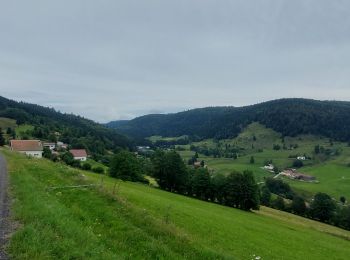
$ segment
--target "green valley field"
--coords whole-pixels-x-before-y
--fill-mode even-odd
[[[326,158],[318,157],[314,159],[304,161],[304,166],[297,171],[317,177],[317,183],[305,182],[283,178],[283,180],[287,182],[296,190],[308,197],[318,192],[324,192],[329,194],[338,200],[341,195],[350,198],[350,147],[348,144],[339,142],[331,142],[326,138],[314,136],[308,136],[286,137],[283,144],[289,149],[274,150],[272,145],[277,144],[283,147],[282,139],[280,134],[257,123],[253,123],[246,128],[237,138],[217,141],[210,139],[192,143],[190,144],[200,148],[216,149],[219,145],[219,150],[228,145],[241,148],[240,155],[237,159],[227,158],[213,158],[213,156],[206,156],[200,153],[198,160],[204,160],[209,169],[216,173],[228,174],[234,170],[241,171],[248,169],[254,172],[256,180],[261,183],[265,177],[273,177],[273,174],[261,168],[267,160],[272,160],[273,164],[280,169],[291,167],[294,159],[288,157],[292,155],[305,155],[314,157],[314,149],[316,145],[322,146],[326,149],[337,152],[338,154],[331,155]],[[196,153],[190,150],[190,145],[177,145],[180,147],[179,152],[186,161]],[[252,155],[255,160],[254,164],[249,163]],[[295,146],[295,148],[290,149],[291,146]]]
[[[11,238],[8,250],[9,255],[14,259],[202,259],[254,259],[259,256],[263,259],[347,259],[350,254],[350,232],[338,228],[271,209],[262,207],[260,211],[246,212],[166,192],[141,184],[123,182],[104,176],[74,169],[44,159],[40,160],[30,159],[4,149],[0,152],[5,155],[9,167],[11,194],[13,198],[12,217],[17,223],[18,229]],[[97,185],[86,188],[73,188],[68,186],[85,185]]]

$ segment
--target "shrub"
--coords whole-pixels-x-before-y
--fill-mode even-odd
[[[278,196],[276,200],[273,201],[273,207],[279,210],[283,210],[281,211],[285,210],[286,206],[285,207],[284,199],[282,197]]]
[[[54,162],[56,162],[60,159],[59,158],[57,154],[51,154],[51,155],[50,159]]]
[[[292,207],[292,211],[296,214],[304,216],[306,212],[306,207],[305,200],[302,198],[298,196],[296,196],[293,198]]]
[[[98,167],[93,167],[92,170],[94,172],[100,174],[104,173],[104,169],[100,166],[96,166]]]
[[[85,170],[91,170],[92,167],[90,163],[85,163],[82,165],[82,169]]]
[[[277,151],[281,149],[281,146],[278,144],[274,144],[273,147],[274,150],[278,150]]]
[[[45,158],[46,158],[50,159],[52,156],[52,152],[49,148],[45,147],[44,147],[42,156]]]
[[[269,189],[265,186],[263,186],[263,188],[261,190],[260,200],[262,205],[269,206],[270,206],[271,198],[271,193]]]
[[[347,203],[346,202],[346,198],[343,196],[340,197],[340,202],[343,204]]]
[[[72,164],[71,165],[72,167],[81,168],[81,162],[78,160],[73,160]]]
[[[298,168],[300,168],[304,166],[303,161],[299,160],[294,160],[293,165],[293,167]]]

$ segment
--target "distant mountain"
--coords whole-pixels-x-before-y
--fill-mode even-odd
[[[130,147],[133,145],[131,140],[124,135],[119,133],[117,130],[108,128],[91,120],[86,119],[82,117],[71,114],[67,114],[61,113],[53,109],[33,104],[13,101],[0,96],[0,116],[17,120],[17,124],[29,124],[35,127],[27,135],[40,139],[54,141],[58,139],[69,144],[75,148],[86,148],[91,153],[97,155],[102,155],[108,150],[112,150],[121,147]]]
[[[169,136],[179,136],[184,135],[197,136],[201,138],[229,138],[237,136],[245,126],[253,122],[258,122],[286,136],[295,136],[301,134],[309,134],[320,135],[342,141],[350,141],[350,102],[336,101],[321,101],[306,99],[280,99],[254,105],[242,107],[212,107],[195,109],[183,112],[171,114],[152,114],[136,118],[116,127],[122,132],[130,136],[141,137],[146,137],[154,135]]]
[[[108,123],[107,123],[104,125],[110,128],[117,128],[127,124],[130,121],[128,120],[115,120],[117,121],[112,121]]]

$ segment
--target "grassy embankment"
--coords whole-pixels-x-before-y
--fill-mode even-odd
[[[251,259],[258,255],[264,259],[347,259],[350,254],[350,232],[285,213],[265,208],[258,212],[250,213],[166,192],[140,184],[121,182],[104,176],[102,187],[71,189],[47,189],[51,187],[85,184],[101,184],[101,175],[81,171],[46,160],[29,159],[21,155],[2,150],[8,160],[11,184],[11,193],[14,199],[12,207],[13,217],[21,224],[18,230],[12,237],[8,252],[15,259],[69,259],[73,258],[84,259],[156,259],[177,259],[181,258],[196,259]]]

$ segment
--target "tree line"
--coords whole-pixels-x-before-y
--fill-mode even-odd
[[[266,206],[337,226],[350,230],[350,206],[345,204],[346,199],[342,197],[339,202],[334,201],[330,196],[324,193],[317,193],[309,203],[302,196],[297,193],[286,183],[279,179],[267,178],[263,186],[259,187],[255,181],[253,173],[249,171],[239,172],[232,172],[228,175],[216,174],[211,174],[205,167],[195,168],[186,166],[181,157],[176,151],[172,151],[156,150],[154,154],[149,158],[138,157],[128,151],[123,151],[115,155],[110,164],[110,176],[124,180],[143,182],[148,182],[143,176],[150,175],[155,179],[161,189],[171,192],[181,194],[202,200],[221,204],[226,206],[233,207],[244,210],[254,210],[259,209],[260,204]]]
[[[244,210],[254,210],[259,209],[259,189],[256,183],[252,172],[248,171],[241,172],[233,172],[227,176],[221,175],[213,175],[205,168],[201,168],[187,167],[179,154],[175,151],[169,151],[157,150],[150,159],[138,158],[133,154],[127,151],[123,151],[115,155],[110,164],[110,176],[124,180],[146,182],[144,175],[150,175],[156,180],[160,188],[167,191],[185,195],[207,201],[209,201]]]
[[[346,198],[342,195],[337,202],[325,193],[316,193],[309,203],[301,196],[294,191],[292,189],[288,184],[279,179],[267,178],[264,185],[261,189],[261,203],[262,205],[274,208],[319,221],[340,227],[344,229],[350,230],[350,205],[346,205]],[[271,194],[277,195],[277,198],[273,199]]]

